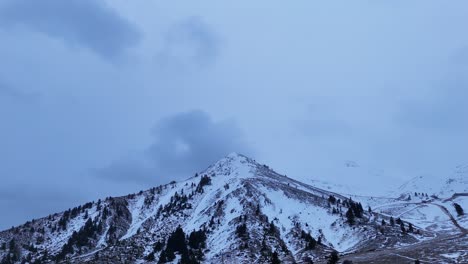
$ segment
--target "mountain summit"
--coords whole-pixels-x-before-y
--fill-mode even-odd
[[[394,263],[403,260],[422,258],[443,258],[446,262],[468,260],[465,216],[454,216],[454,211],[445,207],[454,201],[428,197],[421,193],[410,199],[405,195],[398,198],[346,196],[309,185],[282,175],[248,157],[236,153],[232,153],[187,180],[158,186],[145,191],[121,197],[112,197],[92,202],[0,232],[0,263],[328,263],[336,263],[339,258],[357,263]],[[446,216],[447,220],[425,222],[417,217],[426,216],[431,213]],[[452,245],[451,249],[464,254],[445,256],[448,244]],[[433,248],[430,253],[420,250],[426,247],[440,245],[440,251]],[[435,211],[432,207],[426,212],[424,208],[432,205],[440,211]],[[465,199],[461,196],[449,199]]]

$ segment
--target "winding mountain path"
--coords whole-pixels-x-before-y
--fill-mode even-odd
[[[438,207],[444,214],[448,216],[453,225],[458,229],[459,229],[462,234],[468,234],[468,230],[459,224],[455,217],[450,213],[448,209],[444,206],[443,205],[430,202],[398,202],[394,203],[385,204],[375,207],[374,210],[394,205],[398,205],[409,204],[416,205],[415,207],[401,213],[396,217],[401,217],[405,214],[422,206],[425,206],[430,205]],[[451,198],[445,199],[444,202],[452,200],[458,197],[464,196],[468,196],[468,193],[457,193],[459,194],[454,194]],[[388,216],[388,215],[382,213],[378,213],[380,214]]]
[[[452,197],[445,199],[444,202],[452,201],[453,200],[459,197],[468,196],[468,193],[456,193],[452,195]]]
[[[357,252],[340,256],[342,260],[350,260],[354,263],[367,263],[384,264],[405,263],[409,260],[413,261],[417,259],[422,263],[465,263],[465,261],[468,256],[464,255],[462,260],[455,260],[451,261],[447,259],[442,262],[440,256],[442,253],[462,251],[466,246],[466,239],[467,233],[463,233],[461,234],[445,235],[439,236],[433,239],[401,247],[393,248],[378,249],[374,251]],[[316,263],[327,263],[326,259],[321,259]]]
[[[468,230],[461,226],[452,214],[450,213],[446,207],[439,204],[429,203],[432,205],[439,207],[450,219],[453,224],[460,230],[462,234],[468,234]]]

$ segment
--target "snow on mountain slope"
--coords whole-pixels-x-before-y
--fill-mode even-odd
[[[302,181],[310,183],[312,185],[325,190],[332,190],[335,192],[347,195],[354,195],[379,197],[389,197],[394,189],[398,187],[396,178],[382,170],[367,168],[354,161],[346,161],[342,164],[337,164],[332,167],[328,167],[319,171],[311,171],[310,177],[306,179],[298,179]]]
[[[434,177],[429,175],[422,175],[415,177],[410,180],[402,185],[398,189],[398,195],[405,194],[411,194],[415,192],[427,193],[431,195],[438,193],[443,183],[443,178]]]
[[[447,208],[452,215],[455,216],[459,224],[468,230],[468,197],[464,196],[466,197],[458,197],[452,200],[446,202],[445,204],[447,204]],[[464,215],[459,215],[454,206],[455,203],[461,206],[464,211]]]
[[[15,257],[15,261],[30,259],[38,263],[53,261],[79,263],[161,263],[179,261],[183,263],[268,263],[275,257],[286,263],[314,261],[323,261],[334,250],[347,253],[397,247],[399,245],[410,245],[430,238],[433,234],[415,226],[415,231],[402,233],[399,226],[382,225],[382,221],[388,222],[390,215],[401,213],[402,217],[413,210],[394,203],[408,203],[394,198],[363,197],[355,196],[351,198],[337,193],[332,189],[325,190],[281,175],[245,156],[233,153],[192,177],[180,182],[173,182],[123,197],[109,198],[86,204],[61,213],[52,215],[0,233],[0,244],[14,244],[9,249],[0,247],[0,260]],[[364,211],[360,201],[376,207],[373,213]],[[355,162],[347,168],[358,168]],[[377,207],[386,203],[391,208]],[[419,220],[410,216],[409,220]]]
[[[457,166],[453,173],[448,177],[443,176],[425,175],[418,176],[412,179],[399,187],[399,192],[402,193],[409,194],[417,192],[427,193],[429,195],[434,195],[442,197],[449,197],[456,193],[468,193],[468,165],[463,165]]]
[[[452,233],[465,232],[468,227],[468,220],[466,215],[458,216],[453,203],[459,204],[463,208],[468,207],[468,166],[458,166],[449,178],[445,177],[425,175],[416,177],[400,186],[397,192],[400,196],[392,202],[386,203],[375,208],[380,213],[394,216],[413,223],[418,226],[428,231],[437,232]]]

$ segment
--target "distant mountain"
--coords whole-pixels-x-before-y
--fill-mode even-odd
[[[403,263],[419,258],[423,261],[453,263],[468,262],[468,244],[465,216],[458,216],[452,205],[455,201],[465,208],[466,197],[462,195],[454,197],[447,189],[444,197],[427,197],[422,192],[408,199],[408,186],[401,197],[388,197],[344,195],[330,188],[323,189],[280,175],[268,167],[242,155],[233,153],[184,181],[174,182],[122,197],[112,197],[92,202],[21,225],[0,233],[0,263],[335,263],[334,259],[356,263]],[[349,168],[360,168],[357,163],[348,161]],[[436,218],[443,215],[446,219]]]
[[[385,172],[381,170],[372,169],[362,166],[355,161],[348,160],[341,164],[339,164],[330,168],[322,169],[321,172],[314,172],[307,181],[312,185],[327,190],[332,190],[339,193],[348,195],[388,196],[393,191],[393,187],[398,187],[392,178],[385,174]]]
[[[452,174],[447,177],[436,176],[430,175],[422,175],[414,178],[409,181],[401,186],[400,185],[399,192],[402,193],[407,193],[422,192],[430,194],[430,195],[445,196],[453,195],[455,193],[468,193],[468,165],[461,165],[456,167]]]

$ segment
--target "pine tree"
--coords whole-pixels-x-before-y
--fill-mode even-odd
[[[198,185],[196,189],[196,192],[201,193],[203,193],[204,192],[203,187],[207,185],[210,185],[211,183],[211,178],[209,176],[205,175],[203,176],[202,176]]]
[[[145,260],[150,261],[154,261],[155,259],[155,257],[154,252],[152,252],[146,256],[145,259]]]
[[[278,254],[275,250],[275,252],[273,252],[271,260],[271,264],[281,264],[281,262],[279,258]]]
[[[272,220],[269,225],[268,234],[271,235],[275,235],[276,233],[276,228]]]
[[[462,207],[457,203],[455,203],[453,204],[455,208],[458,215],[458,216],[462,216],[464,215],[464,211]]]
[[[390,225],[393,226],[394,226],[395,222],[393,218],[394,217],[390,217]]]
[[[204,231],[202,230],[198,230],[200,231],[194,231],[190,233],[188,241],[188,245],[193,249],[201,249],[205,247],[206,237],[206,235]]]
[[[188,253],[188,252],[185,233],[184,232],[180,225],[179,225],[173,233],[169,236],[165,250],[162,251],[160,255],[158,263],[163,263],[173,261],[175,258],[175,253],[177,252],[183,256]]]
[[[334,264],[338,263],[339,258],[338,253],[337,251],[333,251],[331,254],[327,263],[330,264]]]
[[[247,231],[247,227],[245,223],[243,224],[242,224],[236,227],[236,232],[237,236],[241,238],[246,236],[248,237]]]
[[[9,251],[11,252],[15,250],[16,244],[15,240],[13,239],[11,239],[9,243]]]
[[[311,233],[306,233],[303,229],[301,232],[301,238],[305,240],[306,244],[305,250],[311,250],[315,249],[316,245],[317,245],[317,241],[309,234]]]
[[[355,220],[355,217],[352,209],[350,207],[346,213],[347,222],[351,225],[353,225]]]
[[[179,252],[181,253],[187,250],[187,247],[185,239],[185,234],[181,226],[178,226],[174,232],[172,233],[167,242],[167,245],[166,250],[169,250],[173,252]]]
[[[159,257],[158,264],[165,263],[171,261],[176,257],[172,254],[171,258],[169,259],[165,250],[163,251],[162,251]]]
[[[13,239],[9,241],[9,255],[8,253],[9,258],[12,262],[13,263],[17,261],[19,261],[19,259],[21,255],[21,250],[18,243]]]
[[[400,226],[402,233],[406,233],[406,230],[403,221],[402,223],[401,221]]]
[[[179,264],[199,264],[199,261],[196,260],[194,255],[190,252],[188,251],[186,251],[181,254],[181,258],[179,262]]]
[[[153,248],[154,252],[158,252],[162,250],[163,249],[165,245],[165,241],[163,240],[159,240],[161,241],[156,241],[158,242],[154,243]]]

